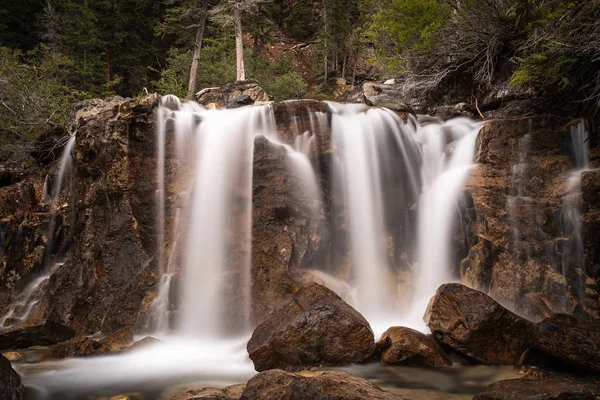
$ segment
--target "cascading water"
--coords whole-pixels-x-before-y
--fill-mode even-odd
[[[465,119],[420,125],[410,116],[406,122],[391,110],[328,103],[331,113],[309,112],[310,131],[302,132],[298,128],[293,142],[285,145],[277,136],[272,105],[256,106],[232,110],[206,110],[194,103],[183,103],[174,96],[165,96],[157,109],[156,234],[158,242],[159,292],[154,304],[154,332],[163,334],[174,328],[170,335],[161,336],[165,343],[135,353],[77,361],[65,361],[63,370],[27,378],[27,385],[41,387],[50,397],[67,393],[73,396],[86,395],[118,385],[121,391],[135,389],[142,381],[151,391],[162,386],[156,381],[201,379],[218,384],[233,383],[248,379],[254,373],[245,353],[250,311],[253,145],[256,136],[261,135],[285,148],[291,175],[298,184],[303,199],[308,199],[315,217],[331,206],[340,216],[338,231],[345,231],[347,253],[351,260],[350,272],[335,277],[324,273],[328,265],[310,265],[320,270],[306,272],[352,302],[378,333],[392,325],[401,325],[406,314],[422,316],[425,304],[439,284],[451,280],[450,240],[458,196],[472,166],[475,141],[480,125]],[[332,204],[322,197],[320,182],[330,177],[316,174],[312,164],[317,137],[330,127],[332,136]],[[413,301],[408,313],[402,305],[402,296]],[[405,272],[414,274],[412,284],[407,284]],[[171,304],[175,296],[181,299],[181,305]],[[180,297],[170,294],[176,288]]]
[[[477,136],[482,124],[463,118],[458,118],[442,124],[430,124],[418,129],[417,138],[423,145],[424,162],[422,168],[423,188],[419,205],[418,258],[419,267],[417,273],[412,307],[417,311],[418,315],[413,325],[426,329],[421,317],[428,302],[440,285],[456,279],[451,272],[451,236],[457,210],[458,196],[469,175],[470,170],[474,167],[473,161]]]
[[[569,177],[567,187],[567,194],[565,198],[561,216],[562,236],[568,240],[563,244],[561,266],[561,272],[563,276],[567,277],[568,281],[573,282],[574,293],[578,300],[582,300],[584,296],[584,265],[581,217],[581,174],[589,169],[589,134],[585,121],[581,121],[575,125],[571,127],[570,134],[574,168]]]
[[[72,153],[76,140],[76,135],[73,133],[66,144],[59,162],[59,166],[52,189],[48,189],[48,178],[46,177],[44,184],[44,200],[49,200],[51,211],[47,243],[44,252],[44,269],[41,275],[32,280],[11,302],[6,313],[0,319],[0,329],[9,327],[27,321],[35,307],[42,298],[45,289],[49,280],[52,276],[64,263],[52,260],[52,255],[54,248],[54,232],[56,224],[58,202],[64,182],[65,177],[68,173],[72,163]]]

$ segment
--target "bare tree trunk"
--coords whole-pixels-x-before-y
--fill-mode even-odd
[[[344,80],[345,78],[346,72],[346,68],[348,57],[347,53],[345,53],[343,58],[342,69],[341,76]]]
[[[197,89],[197,74],[198,68],[201,52],[206,20],[207,14],[208,2],[203,0],[199,0],[200,6],[200,10],[197,30],[194,48],[194,53],[190,70],[190,74],[188,90],[187,97],[192,99]]]
[[[241,81],[245,80],[245,76],[243,46],[243,38],[242,31],[241,14],[239,9],[236,5],[233,10],[234,16],[233,14],[235,29],[236,51],[237,80],[237,81]]]
[[[355,53],[353,69],[351,81],[351,86],[354,88],[357,69],[359,54],[359,49],[358,44]]]
[[[324,36],[323,40],[324,52],[324,72],[325,86],[327,85],[328,67],[328,58],[327,51],[328,53],[327,40],[328,29],[327,26],[327,10],[325,1],[323,1],[323,9],[324,31]]]

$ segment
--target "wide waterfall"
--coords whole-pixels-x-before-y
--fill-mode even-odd
[[[273,147],[266,151],[280,151],[289,172],[290,196],[299,195],[310,224],[328,225],[325,230],[337,234],[338,241],[311,243],[318,248],[298,263],[305,275],[331,288],[360,311],[371,324],[376,335],[391,325],[404,325],[426,330],[421,320],[427,301],[438,285],[455,279],[450,239],[459,213],[458,206],[461,190],[473,165],[475,142],[481,124],[463,118],[446,122],[419,122],[415,116],[399,114],[386,109],[326,103],[327,112],[308,110],[304,121],[288,114],[293,137],[280,134],[272,103],[230,110],[206,109],[193,102],[183,102],[173,96],[165,96],[156,111],[156,221],[158,292],[151,309],[150,332],[165,342],[130,354],[65,362],[62,370],[29,378],[27,383],[45,393],[82,395],[106,388],[118,381],[122,390],[144,383],[152,391],[159,377],[174,382],[199,379],[220,384],[250,378],[253,369],[243,348],[254,325],[252,289],[253,239],[253,177],[255,157],[254,141],[264,136]],[[321,170],[324,156],[330,158],[331,168]],[[329,140],[330,150],[323,155],[321,146]]]

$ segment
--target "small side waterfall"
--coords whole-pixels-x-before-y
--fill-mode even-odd
[[[573,293],[580,301],[584,296],[585,262],[582,236],[581,213],[581,179],[582,173],[589,169],[589,134],[585,121],[581,121],[570,128],[570,136],[574,167],[568,180],[567,189],[567,194],[564,201],[561,218],[562,236],[567,239],[562,248],[561,272],[568,280],[575,283]]]
[[[65,179],[69,173],[72,163],[72,152],[76,142],[76,135],[72,134],[65,146],[59,162],[58,170],[51,189],[48,188],[48,177],[46,177],[44,184],[44,201],[48,200],[51,208],[47,242],[44,252],[43,266],[44,270],[39,276],[35,278],[12,300],[7,312],[0,319],[0,329],[9,327],[27,321],[35,307],[41,300],[48,282],[52,276],[64,263],[52,259],[54,248],[54,236],[56,224],[58,203]]]
[[[462,118],[449,121],[443,124],[428,124],[417,131],[417,138],[423,145],[424,163],[422,169],[423,185],[421,199],[419,204],[418,259],[419,266],[417,272],[413,305],[419,312],[417,324],[422,324],[422,313],[430,299],[441,284],[457,279],[451,272],[451,236],[457,210],[457,203],[460,192],[474,165],[475,142],[482,123],[476,123],[467,119]]]

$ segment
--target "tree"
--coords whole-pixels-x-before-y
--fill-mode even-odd
[[[195,94],[197,87],[197,76],[198,66],[200,58],[205,27],[208,7],[208,1],[204,0],[199,0],[199,11],[196,37],[194,47],[194,52],[191,67],[187,97],[190,98]]]
[[[242,14],[255,12],[258,6],[267,0],[223,0],[220,4],[212,9],[210,13],[212,19],[225,25],[233,25],[235,30],[236,54],[236,67],[237,75],[236,79],[239,81],[246,79],[245,74],[244,60],[243,41],[242,18]]]

